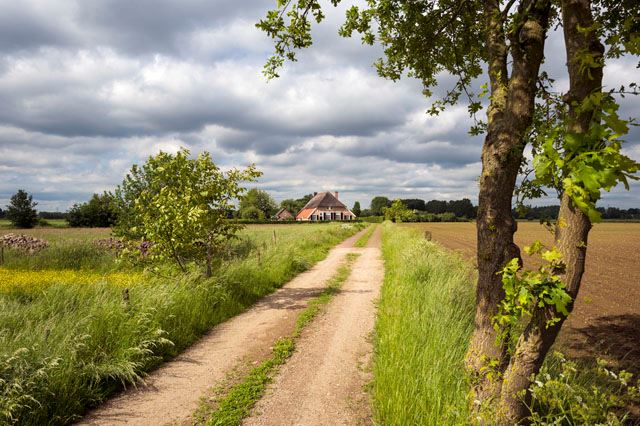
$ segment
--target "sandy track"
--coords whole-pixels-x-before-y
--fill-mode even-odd
[[[189,423],[188,418],[197,409],[200,397],[212,386],[223,379],[238,363],[259,353],[267,353],[275,340],[280,337],[290,335],[293,330],[297,315],[312,297],[319,293],[344,260],[347,253],[353,251],[353,244],[362,232],[333,248],[326,259],[318,263],[311,269],[301,274],[274,293],[264,298],[247,311],[219,325],[179,356],[152,372],[145,380],[145,384],[122,392],[85,416],[78,424],[87,425],[114,425],[123,424],[146,425],[160,425],[168,423]]]
[[[383,280],[384,272],[380,249],[380,226],[370,240],[367,248],[356,250],[362,253],[353,265],[351,275],[329,305],[326,313],[320,317],[305,330],[297,344],[295,353],[283,367],[264,397],[254,408],[252,417],[245,420],[244,425],[355,425],[372,423],[368,396],[364,389],[365,384],[371,379],[368,367],[372,351],[372,345],[369,338],[374,326],[376,309],[374,303]]]

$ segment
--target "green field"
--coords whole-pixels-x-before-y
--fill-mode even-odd
[[[64,219],[46,219],[45,222],[47,225],[42,227],[52,227],[61,228],[68,227],[68,222]],[[0,219],[0,228],[12,228],[12,225],[10,221],[6,219]]]
[[[113,254],[96,248],[90,240],[110,235],[108,229],[61,229],[39,228],[23,232],[48,240],[51,246],[32,256],[6,252],[6,264],[0,270],[0,423],[37,424],[64,424],[72,421],[87,408],[98,403],[115,391],[138,380],[141,374],[180,352],[213,326],[238,313],[326,256],[331,247],[361,229],[361,225],[320,224],[305,226],[248,226],[235,243],[234,257],[226,260],[210,279],[204,279],[200,269],[186,274],[173,273],[167,268],[162,268],[162,275],[142,271],[118,262]]]

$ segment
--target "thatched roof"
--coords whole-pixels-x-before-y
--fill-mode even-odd
[[[348,210],[348,208],[334,196],[334,194],[330,192],[320,192],[313,197],[304,207],[303,210],[305,209],[326,208],[330,207],[335,208],[344,208]]]

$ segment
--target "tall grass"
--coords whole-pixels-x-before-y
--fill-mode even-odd
[[[0,422],[33,425],[70,423],[87,408],[101,401],[116,390],[136,382],[144,373],[164,360],[176,355],[213,326],[244,310],[262,296],[272,291],[325,256],[331,247],[358,230],[355,226],[332,225],[319,227],[307,227],[287,233],[278,229],[275,240],[272,234],[262,230],[264,238],[257,237],[256,248],[247,257],[226,262],[211,279],[205,279],[197,272],[184,276],[161,277],[147,276],[124,292],[122,285],[105,280],[91,284],[49,283],[28,293],[0,292]],[[252,229],[244,235],[250,238]]]
[[[423,425],[468,424],[467,394],[469,389],[463,363],[473,325],[474,297],[473,277],[471,268],[457,256],[424,239],[419,232],[411,228],[385,223],[383,227],[383,253],[385,264],[385,277],[382,290],[376,327],[373,396],[375,414],[379,423],[387,425]]]
[[[89,242],[83,241],[69,240],[71,241],[57,242],[37,253],[26,255],[20,251],[12,249],[4,249],[4,264],[0,266],[8,269],[29,270],[56,270],[67,269],[78,270],[83,269],[95,271],[108,271],[116,268],[115,261],[115,254],[97,247]]]

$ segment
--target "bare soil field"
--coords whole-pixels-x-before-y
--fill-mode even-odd
[[[574,357],[584,357],[605,356],[615,362],[622,368],[640,374],[640,223],[601,223],[595,225],[590,234],[586,271],[581,289],[572,315],[564,326],[560,336],[560,348]],[[475,264],[476,236],[475,223],[421,223],[407,225],[431,232],[432,238],[447,248],[459,252],[467,259]],[[549,245],[553,245],[553,235],[537,222],[519,222],[515,240],[521,247],[539,239]],[[535,266],[530,260],[524,255],[525,266]]]

